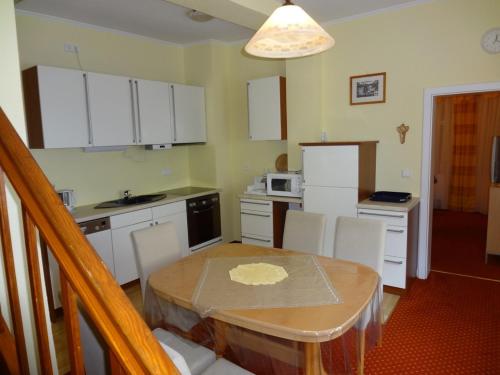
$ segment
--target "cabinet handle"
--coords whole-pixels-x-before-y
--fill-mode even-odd
[[[387,229],[388,232],[400,233],[404,233],[404,230],[402,229],[398,230],[394,229]]]
[[[241,200],[240,203],[245,203],[249,204],[262,205],[269,206],[270,204],[271,203],[267,203],[255,202],[245,201]]]
[[[174,141],[177,141],[177,134],[176,121],[175,102],[175,96],[174,85],[171,85],[172,104],[173,125],[174,135]]]
[[[249,139],[252,139],[252,136],[250,130],[250,105],[249,92],[249,88],[250,84],[251,83],[247,82],[247,125],[249,137]]]
[[[93,144],[93,135],[91,123],[90,107],[89,102],[88,81],[87,75],[85,72],[83,75],[84,83],[85,97],[86,112],[87,116],[88,136],[88,144],[91,145]]]
[[[266,217],[271,217],[271,215],[269,214],[259,214],[253,213],[241,212],[242,215],[249,215],[253,216]]]
[[[387,217],[392,218],[404,218],[404,215],[397,215],[383,214],[367,212],[360,211],[359,214],[361,214],[373,216]]]
[[[385,259],[384,258],[384,262],[395,264],[402,265],[403,263],[403,261],[396,261]]]
[[[136,99],[137,105],[137,110],[138,130],[138,143],[142,143],[142,127],[141,123],[140,104],[139,99],[138,82],[136,79],[135,82]]]
[[[266,240],[254,237],[246,236],[242,236],[244,235],[240,236],[243,238],[259,241],[269,243],[272,241],[270,240]]]
[[[133,85],[132,80],[129,80],[130,92],[131,101],[132,115],[132,121],[133,139],[133,143],[136,143],[136,132],[135,117],[136,119],[135,112],[135,107],[134,100]]]

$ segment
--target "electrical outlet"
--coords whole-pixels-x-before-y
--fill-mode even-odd
[[[78,46],[74,44],[69,43],[65,43],[64,46],[64,51],[70,53],[78,53]]]
[[[411,176],[411,171],[408,169],[403,169],[401,172],[401,176],[405,178],[407,178]]]
[[[170,176],[172,174],[172,170],[169,168],[165,168],[161,170],[161,174],[164,176]]]

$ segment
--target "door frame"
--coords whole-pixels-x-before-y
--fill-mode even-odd
[[[495,91],[500,91],[500,82],[491,82],[487,83],[480,83],[456,86],[450,86],[435,88],[429,88],[424,90],[424,112],[423,123],[422,146],[421,180],[420,197],[420,208],[418,258],[417,277],[422,279],[426,279],[430,271],[431,248],[432,218],[431,214],[433,209],[432,194],[433,181],[432,176],[432,156],[433,132],[434,98],[438,96]]]

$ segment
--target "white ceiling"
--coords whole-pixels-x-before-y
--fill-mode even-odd
[[[201,24],[191,20],[186,16],[187,8],[162,0],[22,0],[16,4],[16,9],[57,17],[107,28],[131,33],[179,44],[193,43],[210,39],[228,42],[249,39],[253,34],[253,30],[218,18]],[[315,19],[321,23],[372,12],[400,5],[415,3],[415,0],[294,0],[295,4],[299,5]],[[260,13],[253,8],[250,17],[265,20],[266,16],[265,12]],[[269,0],[265,8],[267,13],[270,6],[279,5],[281,1]],[[171,0],[176,3],[193,4],[195,1],[187,1]],[[244,1],[232,1],[243,10]],[[202,4],[207,7],[212,2],[208,1]]]

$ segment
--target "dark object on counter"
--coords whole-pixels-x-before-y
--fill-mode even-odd
[[[130,205],[143,204],[154,202],[165,198],[168,194],[149,194],[145,195],[142,195],[125,197],[120,199],[99,203],[95,208],[113,208],[126,206]]]
[[[370,196],[369,199],[373,201],[387,202],[398,203],[403,203],[409,201],[412,197],[411,193],[405,192],[399,192],[381,191],[377,191]]]

